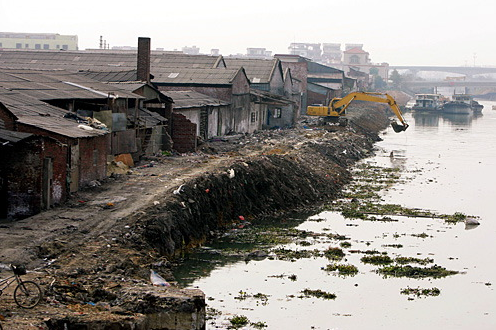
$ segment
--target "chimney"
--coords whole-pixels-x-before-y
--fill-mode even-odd
[[[139,37],[138,40],[137,64],[137,80],[143,81],[150,82],[150,65],[151,49],[150,44],[151,46],[150,38],[146,37]]]

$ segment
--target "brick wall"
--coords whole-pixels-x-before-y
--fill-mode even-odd
[[[10,218],[22,218],[36,214],[42,210],[65,201],[67,197],[66,170],[66,158],[67,146],[59,143],[53,139],[41,137],[32,137],[24,141],[16,144],[15,146],[1,149],[0,162],[0,175],[2,179],[3,186],[0,192],[2,196],[2,201],[0,204],[0,215]],[[45,205],[43,198],[43,179],[46,172],[44,165],[44,158],[49,158],[52,165],[52,175],[47,177],[50,183],[49,200],[48,205]]]
[[[107,149],[108,139],[109,135],[105,135],[103,136],[93,137],[91,138],[79,139],[80,166],[79,181],[80,186],[85,186],[90,182],[96,180],[101,180],[106,177]]]
[[[173,113],[172,131],[173,149],[181,153],[192,152],[196,151],[197,144],[196,125],[187,119],[184,115],[177,113]]]

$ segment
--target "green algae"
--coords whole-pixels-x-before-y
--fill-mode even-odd
[[[301,298],[312,297],[320,298],[324,299],[331,300],[335,299],[337,297],[336,294],[323,291],[319,289],[315,290],[307,289],[305,289],[300,292],[304,295],[299,297]]]
[[[436,265],[429,267],[417,267],[409,265],[402,266],[394,265],[389,266],[385,266],[377,270],[378,273],[383,275],[387,277],[389,276],[394,277],[400,277],[423,278],[428,278],[426,277],[435,278],[440,278],[452,275],[458,274],[458,271],[447,270],[446,268]]]
[[[333,272],[337,271],[339,275],[347,276],[348,275],[354,276],[358,273],[358,269],[356,266],[349,264],[328,264],[324,269],[324,270],[329,272]]]

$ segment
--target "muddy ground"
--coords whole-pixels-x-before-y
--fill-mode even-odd
[[[347,169],[358,160],[370,155],[375,141],[381,139],[377,134],[390,123],[385,106],[367,103],[354,105],[349,111],[350,126],[344,127],[333,125],[319,125],[315,118],[302,118],[296,128],[228,136],[203,143],[197,153],[146,158],[125,174],[117,174],[80,192],[63,205],[24,220],[0,223],[0,266],[11,263],[28,265],[28,276],[41,284],[45,297],[40,305],[31,310],[20,309],[14,303],[10,288],[0,298],[0,321],[5,329],[61,329],[65,327],[83,329],[103,329],[111,325],[116,329],[201,329],[204,325],[205,296],[198,290],[185,290],[175,286],[170,269],[174,257],[200,244],[238,222],[248,221],[256,223],[266,217],[315,206],[332,198],[351,177]],[[153,287],[150,282],[150,269],[154,269],[173,285],[163,288]],[[11,273],[4,268],[0,273],[0,279]]]

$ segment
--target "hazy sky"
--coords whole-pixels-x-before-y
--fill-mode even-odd
[[[223,55],[246,53],[246,48],[262,47],[275,53],[287,53],[290,42],[334,43],[356,43],[362,43],[374,63],[387,62],[391,65],[492,65],[496,66],[496,3],[487,0],[453,1],[350,0],[276,1],[265,0],[239,1],[232,0],[204,1],[124,1],[104,0],[68,1],[0,0],[0,32],[30,32],[72,34],[79,35],[79,49],[98,48],[100,35],[112,46],[136,46],[138,37],[151,37],[152,49],[180,50],[185,46],[198,46],[202,53],[210,53],[211,48],[218,48]]]

